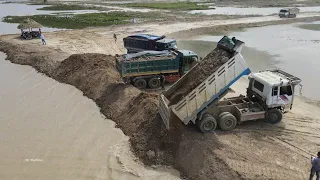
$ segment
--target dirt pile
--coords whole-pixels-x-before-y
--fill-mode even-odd
[[[113,83],[117,83],[121,82],[121,78],[115,69],[115,57],[113,56],[101,54],[89,53],[91,54],[76,54],[72,55],[63,61],[57,69],[54,76],[59,81],[73,85],[80,89],[85,95],[95,100],[96,100],[103,95],[109,85]]]
[[[230,59],[232,55],[224,50],[216,48],[212,51],[202,60],[187,74],[186,73],[185,78],[182,83],[181,81],[178,85],[173,92],[165,96],[170,100],[170,105],[176,104],[180,101],[182,97],[184,97],[200,84],[214,72],[218,70],[221,66]]]

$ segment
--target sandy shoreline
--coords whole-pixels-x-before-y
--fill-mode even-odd
[[[180,126],[174,131],[168,133],[158,128],[162,126],[156,117],[157,101],[157,94],[145,93],[131,86],[124,86],[115,71],[113,66],[105,64],[102,60],[96,61],[100,57],[107,58],[112,65],[112,56],[98,55],[88,55],[88,58],[81,59],[82,55],[77,55],[77,59],[64,60],[72,54],[83,53],[98,53],[114,55],[125,52],[121,41],[114,43],[112,36],[113,32],[117,32],[120,39],[129,34],[141,32],[159,34],[167,34],[171,37],[182,38],[188,37],[192,33],[205,33],[214,25],[221,25],[222,29],[226,31],[244,27],[249,23],[258,23],[270,21],[278,21],[287,22],[274,16],[243,18],[234,20],[212,21],[168,24],[159,25],[155,24],[88,29],[47,33],[48,46],[41,46],[39,40],[21,41],[15,38],[18,35],[6,35],[0,37],[0,50],[7,53],[7,59],[16,64],[29,65],[48,76],[61,82],[73,85],[82,91],[85,95],[94,100],[101,109],[102,113],[116,122],[118,127],[127,135],[131,137],[131,142],[134,154],[146,164],[160,164],[171,165],[178,169],[188,179],[273,179],[306,179],[309,169],[309,163],[308,159],[311,153],[318,151],[320,137],[318,132],[320,128],[319,121],[319,107],[309,103],[301,98],[297,98],[292,112],[288,113],[280,124],[272,126],[259,121],[245,123],[232,132],[226,132],[218,131],[214,134],[201,135],[193,126]],[[303,21],[320,20],[320,13],[301,15],[301,19],[287,21]],[[238,93],[242,93],[240,89],[245,89],[246,81],[242,80],[233,87]],[[156,155],[152,157],[145,155],[149,150],[154,151]],[[107,97],[116,90],[116,94],[111,94],[115,99]],[[135,124],[135,126],[129,126],[125,124]],[[95,63],[102,66],[95,67]],[[146,109],[137,113],[141,109]]]

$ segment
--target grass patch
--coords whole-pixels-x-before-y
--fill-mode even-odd
[[[298,25],[299,28],[305,29],[309,30],[320,31],[320,24],[304,24],[302,25]]]
[[[36,9],[39,10],[47,10],[54,11],[71,10],[101,10],[105,9],[101,7],[89,6],[73,5],[60,4],[55,5],[49,6],[48,6]]]
[[[112,12],[108,13],[87,13],[89,14],[63,15],[59,14],[53,15],[44,15],[22,16],[7,16],[3,18],[3,21],[9,23],[18,23],[22,22],[25,18],[30,18],[38,22],[44,26],[49,27],[56,28],[79,29],[88,27],[101,26],[107,26],[112,25],[129,23],[132,18],[148,19],[154,17],[153,15],[146,13],[122,12]]]
[[[209,6],[207,5],[198,5],[198,3],[194,2],[175,2],[171,3],[161,2],[153,2],[151,3],[134,3],[126,4],[126,6],[133,7],[145,8],[158,9],[167,9],[184,10],[204,10],[209,8]]]

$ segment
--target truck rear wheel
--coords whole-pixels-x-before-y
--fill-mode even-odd
[[[202,119],[197,121],[197,124],[201,132],[206,133],[211,132],[215,130],[217,126],[217,123],[215,119],[210,115],[205,114]]]
[[[145,89],[147,85],[147,84],[145,80],[146,79],[139,79],[134,82],[134,86],[138,87],[136,88]]]
[[[228,112],[227,112],[222,116],[220,116],[219,123],[220,128],[223,130],[227,131],[231,130],[235,128],[237,124],[237,120],[235,116]]]
[[[155,78],[151,78],[148,82],[149,87],[153,89],[156,88],[158,88],[160,85],[160,80],[158,78],[154,77]]]
[[[266,114],[265,121],[271,124],[275,124],[279,123],[282,119],[282,114],[280,110],[279,109],[275,109],[276,108],[272,109],[269,109]]]
[[[218,118],[219,120],[225,115],[229,113],[230,112],[223,112],[221,113],[220,113]]]

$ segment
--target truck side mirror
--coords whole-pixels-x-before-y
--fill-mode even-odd
[[[302,95],[302,84],[299,84],[299,95]]]
[[[298,84],[299,88],[299,93],[297,94],[295,93],[294,95],[302,95],[302,84]]]

